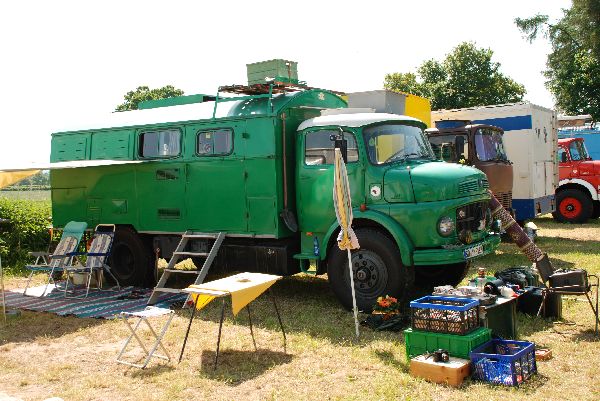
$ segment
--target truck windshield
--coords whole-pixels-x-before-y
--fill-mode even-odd
[[[423,134],[423,130],[419,127],[397,123],[387,123],[389,124],[378,125],[365,128],[363,132],[369,159],[372,164],[382,164],[389,163],[400,160],[426,158],[431,160],[434,157],[430,147]]]
[[[477,156],[480,161],[507,161],[508,159],[504,149],[502,137],[502,132],[491,128],[479,128],[475,134],[475,144]]]
[[[463,163],[468,160],[469,150],[467,135],[429,135],[429,141],[436,157],[436,158],[447,162],[459,163],[463,160]],[[462,137],[462,141],[457,141],[457,137]],[[462,149],[459,149],[461,143],[463,144]]]
[[[572,161],[588,160],[589,158],[587,150],[583,141],[577,140],[570,143],[569,147],[569,151],[571,158]]]

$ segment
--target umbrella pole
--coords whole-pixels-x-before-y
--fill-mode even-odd
[[[2,295],[2,299],[3,317],[4,323],[6,323],[6,301],[5,297],[4,280],[4,276],[1,259],[0,257],[0,284],[1,288],[0,290]]]
[[[356,302],[355,288],[354,285],[352,265],[351,258],[351,253],[350,249],[347,249],[350,280],[353,304],[353,312],[354,316],[355,324],[356,337],[359,338],[359,329],[358,312]]]

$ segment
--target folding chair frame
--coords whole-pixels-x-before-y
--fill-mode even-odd
[[[158,308],[151,306],[142,311],[138,312],[122,312],[120,316],[126,324],[131,334],[130,334],[116,359],[116,362],[126,365],[139,368],[144,369],[153,357],[169,361],[172,359],[163,344],[162,340],[174,316],[174,311],[162,308]],[[134,337],[145,353],[145,358],[143,363],[134,363],[121,359],[128,345]],[[143,321],[145,323],[154,337],[154,342],[149,351],[136,332]],[[169,313],[169,317],[162,327],[158,335],[149,322],[148,319],[155,317],[163,316]],[[133,328],[129,320],[130,316],[138,319]],[[155,353],[159,346],[165,354],[163,355]],[[145,314],[148,310],[154,310],[158,312],[154,314]]]
[[[111,236],[109,245],[106,250],[106,252],[98,253],[83,252],[79,253],[71,253],[75,256],[84,255],[88,257],[98,257],[102,258],[102,263],[98,265],[87,266],[75,266],[65,268],[66,278],[64,293],[65,298],[78,299],[86,298],[89,294],[92,276],[96,274],[96,289],[100,291],[117,291],[121,289],[120,284],[118,280],[111,271],[110,267],[106,262],[107,259],[111,252],[112,246],[114,240],[115,224],[98,224],[95,229],[95,234],[107,235]],[[86,281],[85,286],[86,290],[85,294],[77,296],[69,296],[69,282],[73,273],[86,274]],[[102,286],[103,272],[107,272],[112,278],[116,284],[117,290],[111,289],[103,290]]]
[[[64,253],[55,253],[45,256],[35,254],[36,258],[36,264],[32,265],[27,265],[26,268],[30,270],[27,283],[23,293],[23,295],[27,295],[27,289],[28,289],[34,274],[37,272],[43,272],[48,274],[48,280],[41,296],[45,295],[51,283],[56,284],[56,282],[53,277],[54,273],[64,272],[65,268],[71,264],[73,260],[72,252],[76,250],[87,227],[87,223],[71,221],[65,225],[61,238],[57,245],[57,249],[63,240],[71,239],[75,241],[74,248],[70,247],[67,249],[59,249]],[[48,261],[48,264],[42,265],[37,265],[41,256],[44,261]],[[67,259],[62,263],[52,264],[56,259]]]

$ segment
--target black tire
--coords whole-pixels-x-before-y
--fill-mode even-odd
[[[593,204],[593,211],[591,217],[593,219],[595,219],[600,218],[600,201],[594,201]]]
[[[557,201],[556,211],[552,214],[554,219],[559,222],[566,223],[584,223],[592,216],[593,210],[593,206],[592,199],[586,194],[576,189],[566,189],[556,194],[556,203]]]
[[[151,249],[141,237],[133,230],[127,227],[117,227],[110,257],[109,262],[113,272],[121,285],[144,286],[153,286],[154,276],[154,260]]]
[[[412,269],[403,266],[397,244],[379,231],[365,228],[355,230],[360,244],[360,249],[352,251],[352,265],[354,273],[354,280],[357,306],[360,311],[371,312],[378,297],[388,295],[397,298],[400,303],[408,302],[407,286],[411,285],[414,278]],[[335,244],[329,251],[327,270],[329,282],[337,298],[346,309],[353,309],[347,251],[341,251]]]
[[[418,289],[430,292],[435,286],[450,285],[456,287],[467,275],[471,265],[470,261],[460,263],[438,266],[420,266],[415,269],[415,285]]]

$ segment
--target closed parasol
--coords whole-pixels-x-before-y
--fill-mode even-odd
[[[350,282],[353,304],[353,309],[357,338],[359,334],[358,312],[357,308],[352,265],[351,258],[351,250],[360,248],[358,240],[351,226],[353,218],[351,200],[351,195],[346,168],[341,152],[339,148],[335,148],[334,174],[333,197],[336,215],[338,223],[341,229],[337,239],[339,248],[347,251]]]

